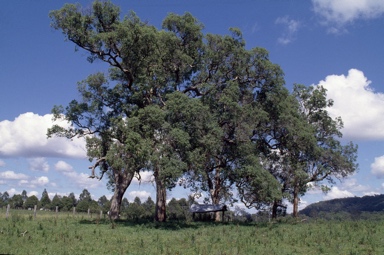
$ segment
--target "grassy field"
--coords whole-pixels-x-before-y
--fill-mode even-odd
[[[291,219],[276,223],[254,223],[250,224],[193,222],[187,223],[173,222],[164,224],[148,223],[136,224],[122,221],[116,222],[114,226],[107,220],[82,214],[74,216],[70,213],[39,212],[35,220],[31,211],[12,211],[6,220],[4,210],[0,211],[0,254],[134,254],[203,254],[266,254],[270,255],[301,254],[384,254],[384,221],[370,221],[366,220],[350,221],[341,221],[309,220],[301,222]]]

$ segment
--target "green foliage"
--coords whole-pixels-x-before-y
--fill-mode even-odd
[[[19,209],[23,208],[23,204],[24,204],[22,196],[19,194],[15,194],[10,200],[11,207],[15,209]]]
[[[91,195],[89,191],[87,189],[83,189],[82,193],[79,196],[79,202],[84,201],[88,202],[92,201]]]
[[[62,210],[67,211],[69,211],[74,207],[73,202],[68,196],[63,196],[61,200],[63,208],[62,206]]]
[[[40,207],[47,209],[49,209],[50,208],[51,200],[49,197],[48,193],[45,188],[42,194],[42,196],[40,200]]]
[[[6,191],[3,193],[0,192],[0,207],[6,206],[9,202],[10,197],[7,191]]]
[[[51,206],[50,209],[52,210],[56,210],[56,206],[57,206],[59,211],[60,210],[62,209],[64,205],[62,201],[62,197],[56,194],[53,198],[51,202]]]
[[[105,195],[103,195],[103,196],[99,198],[97,202],[99,206],[103,212],[103,213],[107,213],[109,211],[111,204],[111,202],[107,199]]]
[[[27,210],[29,208],[33,209],[35,205],[38,205],[39,201],[37,197],[35,195],[31,195],[33,196],[28,197],[25,202],[24,206]]]
[[[189,205],[186,199],[184,198],[177,200],[174,198],[172,198],[169,202],[167,206],[168,210],[168,219],[170,220],[174,220],[183,221],[190,220]]]
[[[125,211],[124,211],[126,215],[128,220],[131,220],[135,222],[138,222],[139,220],[147,218],[147,213],[150,213],[150,210],[149,212],[145,210],[146,209],[142,206],[141,201],[139,197],[134,198],[134,202],[129,204]]]
[[[76,207],[76,211],[81,212],[88,212],[88,210],[89,208],[91,212],[96,213],[100,212],[100,208],[97,202],[93,200],[80,200]]]
[[[203,34],[203,25],[188,12],[183,15],[169,14],[159,29],[144,22],[133,12],[122,18],[119,7],[110,2],[95,1],[90,9],[84,10],[79,4],[65,4],[61,9],[50,12],[53,28],[62,31],[66,39],[88,53],[87,61],[102,60],[109,68],[108,72],[92,74],[78,84],[79,99],[71,101],[66,107],[55,106],[52,111],[56,119],[64,119],[72,124],[68,129],[55,125],[48,130],[47,136],[82,137],[86,138],[87,154],[93,163],[91,177],[102,178],[105,174],[109,178],[108,185],[114,192],[111,203],[112,217],[117,217],[124,194],[136,172],[153,170],[157,189],[156,206],[156,219],[165,219],[166,189],[172,189],[183,176],[180,184],[194,192],[207,192],[211,203],[236,202],[237,198],[233,196],[237,187],[240,200],[250,207],[260,208],[287,198],[293,201],[296,212],[299,196],[305,193],[309,182],[319,183],[325,180],[332,182],[334,178],[344,178],[356,170],[356,148],[352,143],[343,147],[338,140],[342,124],[341,119],[330,119],[326,108],[332,106],[332,101],[326,99],[326,92],[324,88],[296,86],[291,95],[284,86],[283,72],[280,67],[270,61],[267,50],[260,48],[248,49],[238,28],[230,28],[230,35]],[[97,167],[100,172],[100,177],[94,172]],[[84,200],[81,194],[80,203]]]

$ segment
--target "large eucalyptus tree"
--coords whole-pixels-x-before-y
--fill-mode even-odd
[[[183,171],[181,159],[168,147],[177,146],[177,138],[166,118],[167,94],[186,90],[189,81],[199,65],[200,53],[202,42],[201,24],[191,15],[187,13],[181,16],[171,14],[164,21],[162,31],[140,20],[133,12],[121,20],[119,8],[110,2],[94,1],[91,11],[76,4],[66,4],[62,9],[50,12],[53,28],[62,31],[67,40],[89,53],[87,60],[91,62],[98,60],[107,63],[110,71],[106,74],[102,73],[92,74],[85,80],[79,83],[80,101],[74,100],[65,108],[56,105],[53,110],[56,119],[65,119],[73,125],[66,129],[54,125],[48,132],[48,136],[57,135],[70,138],[77,136],[86,138],[88,156],[96,161],[92,167],[92,177],[95,176],[95,167],[101,167],[101,177],[107,172],[113,192],[111,208],[111,218],[118,218],[121,201],[135,174],[145,170],[153,170],[157,188],[157,221],[165,221],[165,190],[167,186],[166,179],[175,175],[173,170]]]
[[[234,202],[234,187],[236,182],[240,198],[244,201],[255,197],[261,202],[273,200],[280,197],[278,182],[265,167],[261,166],[260,153],[262,147],[256,140],[263,136],[261,127],[275,116],[269,113],[285,94],[283,74],[279,66],[270,62],[267,50],[260,48],[247,49],[240,30],[231,29],[232,35],[203,35],[202,26],[189,12],[181,16],[172,14],[166,17],[160,30],[142,21],[132,12],[121,20],[119,8],[109,2],[95,1],[91,9],[83,9],[80,5],[66,4],[62,9],[50,12],[52,27],[63,32],[67,40],[89,53],[88,59],[91,63],[96,60],[105,62],[109,68],[108,73],[96,73],[79,83],[80,100],[74,100],[66,107],[56,106],[53,110],[55,118],[68,120],[73,125],[66,129],[56,125],[48,130],[48,136],[57,135],[71,138],[77,136],[86,138],[88,156],[95,161],[92,167],[92,177],[96,177],[95,170],[99,166],[102,177],[105,173],[109,178],[109,184],[114,191],[111,206],[111,218],[117,218],[123,196],[135,175],[143,171],[153,170],[157,191],[156,208],[156,220],[165,221],[166,189],[174,186],[178,178],[184,173],[185,185],[197,191],[208,191],[211,202],[215,204],[226,201]]]
[[[263,128],[259,129],[259,136],[255,140],[261,148],[264,167],[268,169],[280,184],[282,197],[292,202],[293,206],[293,216],[298,216],[298,208],[300,196],[305,194],[311,185],[322,185],[324,180],[334,184],[335,179],[340,179],[352,174],[357,170],[356,158],[357,148],[353,143],[342,145],[340,140],[342,136],[341,129],[343,125],[340,117],[333,119],[329,116],[327,109],[333,105],[333,101],[326,98],[326,90],[322,87],[295,85],[293,92],[282,99],[273,107],[269,107],[269,120],[263,124]],[[278,206],[282,205],[280,198],[273,201],[272,216],[276,218]]]

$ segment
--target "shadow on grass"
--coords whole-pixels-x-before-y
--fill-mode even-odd
[[[195,229],[207,227],[224,226],[235,226],[265,228],[277,227],[278,224],[272,224],[264,222],[257,222],[259,223],[251,222],[218,222],[196,221],[191,222],[187,221],[174,221],[160,222],[156,222],[149,220],[129,221],[131,220],[116,220],[112,222],[108,219],[82,219],[78,222],[81,224],[88,224],[95,225],[99,224],[103,225],[107,225],[109,224],[114,227],[137,227],[151,229],[173,230],[175,231],[183,229]]]

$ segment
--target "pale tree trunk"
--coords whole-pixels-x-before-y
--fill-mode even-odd
[[[165,222],[166,220],[166,188],[163,182],[159,176],[159,169],[157,169],[154,174],[156,186],[156,198],[155,217],[155,221],[160,222]]]
[[[117,171],[114,173],[115,177],[115,190],[111,201],[111,205],[109,213],[109,217],[113,220],[119,219],[120,209],[123,197],[127,188],[128,188],[133,178],[133,173],[125,173],[117,172]]]
[[[214,185],[210,179],[209,180],[210,186],[210,190],[212,202],[214,205],[218,205],[220,202],[220,195],[221,185],[220,172],[217,168],[216,171],[214,181]],[[216,222],[220,222],[222,220],[221,217],[222,216],[221,212],[215,212],[215,220]]]
[[[300,201],[299,196],[299,187],[296,185],[295,185],[293,193],[293,217],[298,217],[298,209],[299,199]]]

